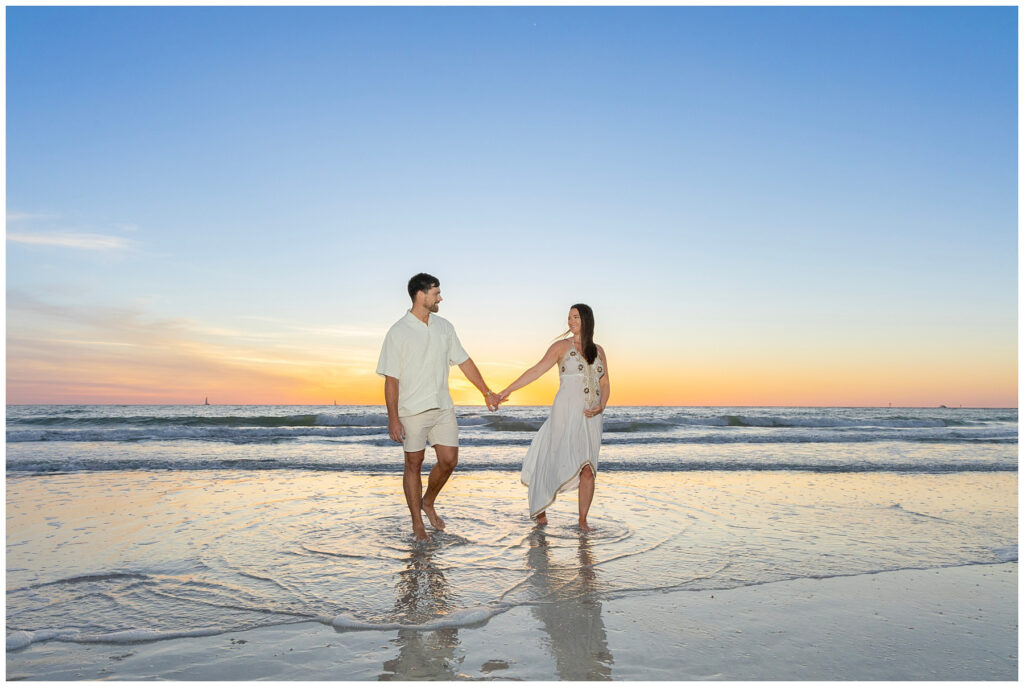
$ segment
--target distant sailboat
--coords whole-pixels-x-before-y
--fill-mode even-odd
[[[204,405],[208,406],[209,405],[210,405],[208,398],[206,396]]]

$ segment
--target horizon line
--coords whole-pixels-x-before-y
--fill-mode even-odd
[[[637,404],[628,405],[609,405],[608,408],[867,408],[890,409],[988,409],[1019,410],[1019,406],[991,406],[905,405],[900,406],[886,405],[779,405],[711,405]],[[311,403],[301,404],[273,403],[143,403],[132,402],[116,403],[76,403],[36,402],[34,403],[6,403],[6,406],[171,406],[190,407],[194,406],[211,407],[269,406],[274,407],[385,407],[385,404],[335,404],[331,403],[315,404]],[[552,404],[511,404],[507,407],[530,408],[550,408]],[[487,408],[482,404],[455,404],[455,407],[470,408]]]

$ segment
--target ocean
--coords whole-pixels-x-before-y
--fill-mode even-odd
[[[605,412],[600,469],[617,471],[772,470],[922,472],[1017,471],[1017,409],[612,407]],[[402,470],[402,453],[388,437],[385,408],[376,406],[7,406],[7,475],[110,470],[261,470],[282,469],[390,472]],[[548,414],[548,407],[503,407],[495,414],[481,407],[457,408],[460,431],[460,470],[517,471],[526,447]]]
[[[570,615],[589,629],[594,647],[603,643],[602,602],[678,591],[709,592],[778,582],[1017,561],[1017,409],[610,407],[606,412],[590,536],[575,527],[576,494],[563,494],[549,510],[550,525],[537,530],[527,518],[526,491],[518,479],[519,462],[548,408],[503,406],[497,414],[478,407],[459,407],[460,463],[436,505],[449,526],[422,546],[413,543],[401,487],[402,451],[387,438],[384,408],[369,406],[7,406],[7,646],[10,653],[41,643],[131,643],[220,634],[284,624],[318,622],[343,633],[387,629],[400,637],[478,627],[516,607]]]

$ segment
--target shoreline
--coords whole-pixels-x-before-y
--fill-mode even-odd
[[[1017,562],[929,569],[889,571],[819,579],[802,578],[713,591],[680,591],[581,598],[517,606],[478,625],[427,630],[342,630],[314,621],[205,636],[140,643],[77,644],[50,640],[7,653],[7,679],[335,680],[483,679],[772,680],[1017,680]]]

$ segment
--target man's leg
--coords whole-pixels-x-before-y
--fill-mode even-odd
[[[443,530],[445,526],[444,522],[437,514],[434,508],[434,501],[454,470],[458,462],[458,446],[447,446],[438,444],[434,446],[437,458],[437,462],[430,472],[427,489],[422,499],[422,508],[433,526],[437,529]]]
[[[425,449],[415,452],[405,452],[405,461],[403,483],[405,496],[411,515],[414,535],[416,540],[424,540],[429,538],[422,522],[422,517],[420,513],[422,506],[421,466],[425,455]]]

